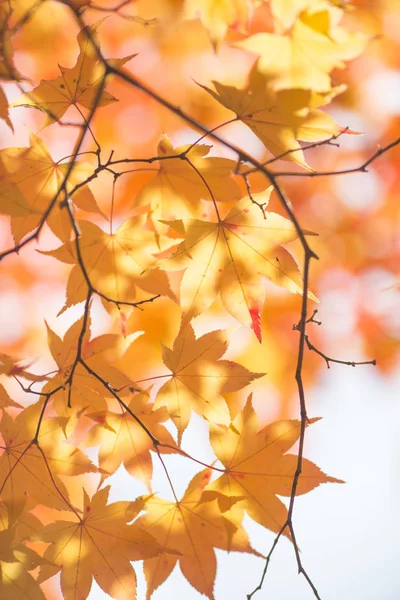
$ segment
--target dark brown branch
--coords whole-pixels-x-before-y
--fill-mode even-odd
[[[257,202],[252,195],[250,183],[247,175],[245,174],[241,174],[240,172],[240,174],[243,178],[245,183],[248,195],[252,203],[258,206],[262,213],[264,219],[266,219],[267,218],[265,210],[265,206],[268,204],[266,202],[262,203]]]
[[[348,128],[346,128],[337,134],[332,136],[326,140],[315,142],[302,146],[301,149],[303,152],[309,150],[322,146],[327,145],[339,147],[339,144],[334,142],[340,137],[347,132]],[[286,151],[262,163],[264,167],[278,161],[282,159],[289,155],[299,151],[299,148],[294,148]],[[241,173],[243,175],[249,175],[253,173],[258,172],[258,169],[254,168]]]
[[[376,365],[376,359],[369,360],[365,361],[347,361],[333,358],[328,356],[313,345],[310,341],[307,334],[305,337],[306,344],[309,350],[314,352],[323,358],[325,360],[328,370],[330,367],[330,363],[341,364],[354,367],[361,365]]]
[[[302,172],[293,172],[283,171],[274,173],[275,177],[306,177],[310,178],[332,176],[345,175],[359,172],[368,173],[368,166],[381,156],[393,148],[400,144],[400,137],[383,147],[379,147],[377,151],[370,156],[364,163],[356,167],[333,171],[324,171]]]
[[[327,364],[327,368],[330,368],[330,362],[334,363],[341,364],[354,367],[360,365],[376,365],[376,360],[374,359],[366,361],[347,361],[333,358],[328,356],[317,348],[310,342],[308,334],[305,334],[305,340],[306,344],[309,350],[314,352],[323,358]],[[306,324],[310,323],[314,323],[319,326],[321,325],[321,321],[315,319],[318,312],[316,308],[313,312],[312,316],[306,320]],[[293,326],[293,330],[299,330],[299,324]]]

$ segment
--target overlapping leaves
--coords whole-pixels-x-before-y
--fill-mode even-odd
[[[305,168],[310,168],[306,161],[299,142],[317,142],[326,140],[341,133],[355,133],[337,124],[328,114],[317,108],[327,103],[332,97],[332,92],[315,93],[310,89],[275,89],[274,80],[271,76],[264,76],[255,67],[251,72],[247,86],[242,89],[222,84],[217,81],[213,82],[216,91],[206,86],[201,86],[221,104],[235,113],[239,119],[249,127],[273,155],[287,161],[291,161]]]
[[[72,228],[62,204],[77,184],[82,184],[71,197],[73,202],[79,209],[101,215],[101,212],[91,191],[85,181],[93,170],[89,164],[77,161],[73,163],[58,163],[54,162],[43,140],[31,132],[30,137],[30,147],[22,148],[8,148],[0,150],[0,213],[11,216],[11,227],[14,239],[17,244],[38,226],[48,212],[49,206],[55,202],[51,212],[47,217],[46,222],[58,238],[65,240],[70,238]]]
[[[151,498],[146,505],[146,514],[139,519],[138,523],[156,539],[161,545],[168,546],[176,550],[176,554],[167,553],[159,557],[144,560],[144,568],[147,584],[147,600],[155,590],[168,578],[178,561],[183,574],[192,586],[212,600],[214,597],[213,590],[217,567],[215,553],[215,548],[258,554],[251,546],[246,533],[241,524],[243,510],[238,506],[221,514],[216,500],[206,502],[202,502],[202,492],[210,480],[211,470],[207,469],[197,474],[189,484],[185,493],[179,502],[172,502],[159,498]]]
[[[68,520],[58,520],[44,527],[42,531],[36,535],[36,539],[50,544],[44,555],[49,564],[41,566],[38,581],[42,582],[61,570],[61,587],[65,600],[86,599],[89,594],[93,577],[103,590],[113,598],[120,600],[128,600],[136,596],[136,576],[130,561],[141,560],[159,555],[166,550],[151,535],[135,523],[129,524],[145,506],[146,498],[139,498],[134,502],[119,502],[107,504],[109,490],[108,486],[97,492],[91,500],[85,491],[82,518],[78,513],[70,515]]]
[[[45,418],[36,441],[35,435],[43,405],[43,400],[24,409],[14,420],[4,410],[0,426],[0,432],[2,437],[0,461],[0,494],[3,502],[11,511],[14,504],[23,504],[27,495],[31,496],[39,503],[59,510],[66,509],[68,505],[68,492],[59,475],[75,475],[91,472],[98,472],[98,468],[81,452],[76,448],[67,444],[65,432],[66,420],[60,417]]]
[[[201,200],[210,202],[214,199],[219,202],[231,202],[240,199],[240,189],[238,185],[230,175],[234,172],[236,165],[235,161],[223,158],[206,156],[212,148],[204,144],[188,145],[174,148],[168,137],[164,135],[157,148],[157,153],[160,158],[158,171],[155,177],[141,190],[136,199],[135,204],[139,206],[149,206],[149,217],[155,230],[159,230],[162,220],[170,220],[180,218],[198,216],[203,212],[207,210]]]
[[[141,298],[137,298],[137,288],[145,292],[144,297],[161,294],[174,297],[167,275],[158,269],[150,273],[142,273],[154,263],[154,255],[159,249],[154,234],[142,228],[142,218],[132,217],[124,222],[114,233],[106,233],[99,226],[87,221],[78,221],[81,235],[79,239],[79,256],[74,244],[69,242],[53,251],[46,252],[47,255],[52,256],[68,264],[73,264],[67,284],[65,309],[86,299],[88,292],[87,278],[96,291],[101,294],[106,309],[113,309],[112,303],[133,303]]]
[[[245,39],[238,46],[261,55],[257,65],[258,70],[267,76],[273,85],[275,90],[300,88],[326,92],[331,89],[331,79],[330,74],[334,68],[344,68],[345,62],[358,56],[364,49],[366,42],[366,37],[358,32],[351,32],[336,25],[337,13],[330,8],[321,4],[320,9],[316,8],[301,13],[289,35],[284,35],[273,33],[259,33]]]

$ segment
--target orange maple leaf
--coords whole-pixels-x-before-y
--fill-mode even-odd
[[[22,408],[22,406],[14,401],[12,399],[9,395],[7,391],[1,383],[0,385],[0,408],[3,409],[7,407],[20,408]]]
[[[32,549],[28,547],[20,540],[15,527],[11,527],[5,528],[3,523],[0,522],[0,526],[4,526],[0,532],[0,592],[2,600],[45,600],[44,594],[35,578],[28,572],[48,562],[40,556]]]
[[[13,59],[13,47],[11,41],[12,37],[16,32],[14,28],[9,27],[9,21],[13,11],[10,3],[2,2],[0,4],[0,45],[1,49],[0,58],[0,80],[14,80],[19,81],[21,77],[20,73],[16,70]]]
[[[196,474],[189,484],[180,502],[171,502],[154,496],[147,502],[145,515],[139,518],[138,523],[162,545],[168,546],[182,554],[182,556],[166,553],[156,558],[144,560],[144,570],[148,587],[146,599],[149,600],[154,590],[167,579],[178,561],[183,574],[192,586],[212,600],[214,597],[213,590],[216,573],[216,565],[215,548],[254,554],[260,556],[251,546],[246,533],[241,524],[244,512],[238,505],[222,514],[216,501],[203,502],[201,497],[204,488],[208,483],[212,472],[210,468]]]
[[[47,326],[49,347],[52,355],[58,367],[57,373],[51,378],[43,389],[44,393],[50,393],[61,385],[65,386],[53,394],[51,398],[52,405],[59,415],[69,419],[85,410],[107,411],[108,407],[106,397],[112,397],[103,384],[87,371],[81,363],[77,364],[74,373],[71,384],[64,385],[70,376],[72,368],[75,362],[78,348],[78,340],[81,333],[83,320],[81,318],[71,326],[62,339]],[[88,326],[85,332],[82,347],[82,358],[91,369],[100,374],[105,381],[116,388],[125,388],[131,384],[131,380],[112,364],[118,360],[120,353],[117,347],[121,336],[110,334],[90,340],[90,331]],[[76,422],[72,418],[67,429],[69,433]]]
[[[72,68],[66,68],[59,65],[61,75],[54,80],[43,80],[33,91],[23,94],[12,106],[32,107],[43,111],[47,115],[42,128],[60,120],[69,107],[80,105],[89,109],[94,106],[98,107],[105,106],[116,101],[115,97],[103,89],[106,75],[105,67],[92,40],[96,40],[96,32],[102,20],[92,25],[84,27],[79,33],[77,38],[80,51],[76,65]],[[136,55],[133,54],[122,59],[109,60],[115,68],[119,68]]]
[[[93,465],[89,458],[76,448],[65,443],[66,437],[64,431],[66,420],[61,417],[46,418],[42,421],[37,443],[33,443],[44,401],[39,401],[23,410],[14,421],[4,410],[0,426],[0,432],[2,437],[0,461],[0,494],[4,504],[12,510],[13,503],[23,502],[26,494],[33,497],[36,501],[49,507],[61,510],[68,508],[68,493],[65,486],[60,479],[58,475],[75,475],[91,472],[98,472],[98,468]]]
[[[14,357],[4,353],[0,353],[0,375],[5,375],[10,377],[14,376],[18,376],[27,379],[31,381],[43,381],[47,380],[47,376],[38,375],[28,372],[27,369],[32,363],[25,364],[21,364],[21,359]]]
[[[107,486],[94,494],[91,500],[83,489],[84,506],[82,519],[77,513],[71,514],[69,520],[57,521],[47,526],[35,536],[36,540],[50,544],[43,557],[51,564],[41,566],[37,582],[43,582],[61,570],[61,589],[65,600],[85,600],[89,594],[93,577],[101,588],[113,598],[120,600],[132,600],[136,598],[136,575],[129,561],[140,560],[159,555],[164,549],[155,539],[137,523],[129,524],[145,506],[146,498],[138,498],[135,502],[122,501],[107,505],[110,486]]]
[[[97,412],[89,413],[85,416],[97,423],[89,432],[85,440],[85,446],[100,445],[99,454],[99,466],[106,473],[102,475],[101,482],[107,477],[115,472],[123,462],[127,471],[134,477],[145,483],[150,491],[153,471],[152,461],[150,450],[154,449],[152,440],[144,430],[131,416],[127,411],[121,409],[121,413],[109,412],[105,413]],[[126,402],[127,406],[140,420],[157,440],[172,447],[170,449],[159,446],[159,452],[172,452],[175,443],[171,435],[163,425],[159,424],[170,418],[165,407],[154,410],[147,393],[139,393],[134,395],[130,402]]]
[[[229,426],[210,424],[210,441],[216,455],[227,470],[207,488],[226,497],[225,502],[236,503],[239,497],[243,499],[244,506],[250,517],[271,531],[278,532],[286,521],[287,509],[278,496],[291,496],[293,479],[297,467],[298,457],[294,454],[285,454],[300,437],[300,422],[293,420],[279,421],[260,428],[249,396],[246,405]],[[322,483],[331,482],[344,483],[340,480],[326,475],[311,461],[303,458],[301,475],[299,479],[296,494],[307,493]],[[310,419],[308,423],[315,422],[319,419]],[[207,490],[208,497],[213,497]]]

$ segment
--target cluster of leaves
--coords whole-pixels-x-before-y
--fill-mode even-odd
[[[126,2],[115,9],[88,0],[63,2],[78,28],[78,54],[74,67],[59,66],[60,75],[31,86],[13,64],[13,39],[22,32],[39,6],[9,1],[0,3],[1,47],[0,79],[23,86],[23,94],[10,107],[0,87],[0,116],[12,129],[11,112],[22,106],[45,113],[41,127],[75,127],[77,135],[69,158],[54,161],[41,135],[30,133],[30,146],[0,149],[0,211],[9,217],[14,246],[1,253],[4,260],[40,237],[47,226],[60,242],[57,248],[40,253],[71,266],[61,313],[79,304],[82,315],[61,338],[48,326],[48,346],[56,367],[51,373],[39,374],[22,358],[1,354],[0,374],[16,379],[27,396],[22,407],[1,387],[0,528],[1,598],[43,600],[41,584],[61,570],[61,589],[65,600],[86,599],[93,579],[114,599],[135,598],[136,576],[130,561],[143,560],[149,595],[168,578],[177,562],[189,583],[212,600],[216,568],[215,548],[261,555],[252,548],[242,523],[245,510],[256,522],[278,535],[288,537],[294,545],[298,564],[317,598],[319,594],[302,566],[292,523],[293,499],[326,482],[338,482],[303,457],[304,431],[315,419],[307,419],[302,374],[309,300],[318,301],[309,288],[309,263],[316,256],[307,240],[316,233],[302,227],[279,182],[290,173],[273,169],[277,160],[290,162],[298,172],[314,173],[303,150],[355,132],[336,123],[323,108],[346,87],[332,85],[332,72],[363,52],[367,38],[340,25],[344,10],[335,0],[250,1],[186,0],[174,16],[179,20],[200,19],[217,53],[229,29],[242,32],[235,46],[255,58],[242,89],[216,81],[198,88],[230,112],[229,123],[241,121],[251,129],[271,155],[264,164],[214,133],[225,122],[210,130],[154,92],[135,76],[134,54],[116,59],[105,58],[99,40],[103,22],[95,19],[99,11],[135,18],[122,12]],[[213,330],[196,335],[196,319],[217,303],[239,324],[249,329],[262,344],[261,311],[267,301],[268,281],[300,297],[297,379],[302,420],[282,420],[261,427],[249,396],[242,409],[235,411],[228,398],[264,375],[225,358],[232,331]],[[164,134],[153,157],[118,155],[98,139],[92,123],[103,108],[117,101],[107,88],[113,78],[148,95],[202,134],[196,142],[176,147]],[[170,348],[163,344],[160,361],[151,374],[141,375],[126,357],[135,355],[140,332],[128,334],[125,326],[132,313],[156,304],[165,296],[181,310],[180,329]],[[216,463],[206,464],[184,451],[184,435],[193,411],[207,422]],[[116,213],[119,180],[146,165],[154,165],[152,176],[136,195],[128,217]],[[107,480],[122,464],[132,477],[146,485],[150,494],[109,504]],[[190,482],[181,500],[174,494],[173,475],[167,470],[166,454],[178,454],[205,467]],[[92,311],[96,297],[120,329],[97,336],[91,334]],[[163,464],[175,501],[166,500],[152,493],[153,457]],[[89,184],[106,175],[112,184],[112,212],[106,216]],[[246,35],[252,14],[266,3],[272,16],[272,30]],[[77,495],[73,480],[91,472],[99,485],[92,495],[84,486]],[[235,158],[215,156],[215,149],[204,143],[205,136],[229,149]],[[297,239],[303,251],[302,270],[287,245]],[[276,196],[283,214],[266,210],[272,193]],[[252,192],[251,178],[263,175],[263,191]],[[89,446],[99,446],[98,461],[92,462],[84,451]],[[299,440],[297,455],[288,451]],[[278,496],[290,498],[288,509]]]

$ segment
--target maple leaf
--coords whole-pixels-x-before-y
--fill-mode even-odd
[[[26,542],[34,534],[38,532],[43,526],[42,522],[30,511],[37,507],[37,503],[32,496],[25,496],[23,502],[19,503],[15,503],[12,507],[8,507],[2,502],[0,502],[0,530],[5,529],[14,529],[14,542]]]
[[[160,266],[166,269],[186,269],[181,284],[180,303],[183,310],[187,312],[187,318],[192,318],[209,307],[219,291],[225,308],[244,325],[251,328],[261,343],[261,332],[260,317],[265,298],[265,278],[295,293],[302,294],[303,290],[301,276],[295,260],[281,245],[289,242],[297,238],[297,232],[292,222],[278,214],[267,212],[263,214],[256,202],[260,205],[267,205],[273,187],[263,192],[240,200],[223,219],[220,215],[212,221],[193,220],[170,222],[170,226],[186,234],[185,240],[181,243],[172,257],[161,261]]]
[[[170,373],[157,376],[157,379],[165,378],[167,380],[158,392],[154,407],[167,406],[170,417],[178,429],[178,440],[180,444],[182,435],[188,424],[192,409],[205,418],[212,422],[229,423],[229,412],[226,403],[221,394],[232,392],[241,389],[264,374],[250,372],[244,367],[232,361],[220,359],[227,350],[228,342],[228,333],[223,331],[212,331],[196,339],[192,326],[183,323],[171,350],[162,344],[163,361]]]
[[[137,298],[136,287],[151,295],[166,295],[175,299],[166,273],[156,269],[150,273],[143,273],[155,260],[152,254],[160,251],[153,232],[143,230],[141,217],[134,217],[125,221],[115,233],[106,233],[95,224],[87,221],[77,221],[81,232],[80,241],[81,258],[92,286],[97,290],[115,303],[133,303]],[[75,246],[69,242],[54,250],[42,253],[53,257],[68,264],[74,264],[68,280],[66,294],[66,303],[61,312],[67,308],[86,299],[88,291],[87,284],[77,257]],[[116,307],[102,298],[105,309],[113,311]]]
[[[208,33],[214,48],[216,48],[219,42],[224,38],[229,27],[234,26],[238,26],[243,28],[246,24],[251,14],[252,4],[251,0],[186,0],[184,10],[184,16],[187,20],[200,17],[202,22]]]
[[[216,570],[215,548],[249,553],[261,556],[251,547],[246,533],[240,523],[244,512],[237,506],[222,514],[216,501],[202,502],[201,495],[211,476],[211,468],[196,474],[189,484],[181,500],[175,503],[156,497],[150,498],[146,505],[147,513],[139,518],[138,523],[161,544],[175,549],[182,556],[166,553],[157,558],[144,560],[144,570],[148,588],[146,598],[149,600],[154,590],[162,584],[170,574],[178,561],[183,574],[192,586],[210,599],[214,598],[213,592]]]
[[[52,405],[58,414],[68,419],[83,410],[108,411],[106,396],[110,396],[103,384],[89,373],[81,363],[75,366],[72,382],[52,394]],[[90,329],[88,326],[84,335],[82,346],[82,358],[90,368],[101,375],[105,381],[117,389],[127,387],[132,381],[111,363],[118,361],[119,353],[116,347],[121,336],[111,334],[90,340]],[[62,339],[47,325],[49,349],[58,367],[57,372],[44,388],[44,393],[50,393],[68,380],[76,358],[79,338],[84,320],[80,319],[71,326]],[[69,433],[74,423],[73,419],[67,429]]]
[[[69,162],[61,164],[54,162],[43,140],[34,134],[30,132],[30,148],[9,148],[0,150],[0,192],[1,204],[0,213],[11,215],[11,228],[15,242],[19,243],[24,236],[32,231],[40,224],[52,200],[59,194],[58,201],[46,221],[54,234],[62,240],[69,240],[72,229],[69,218],[65,218],[67,213],[62,207],[62,202],[66,199],[65,189],[60,194],[60,190],[70,166]],[[85,185],[72,195],[72,202],[80,209],[103,216],[97,204],[89,187]],[[90,165],[77,161],[68,177],[66,188],[68,193],[79,183],[82,183],[93,170]]]
[[[302,12],[300,16],[296,21],[290,35],[283,35],[268,33],[258,33],[236,44],[239,47],[261,55],[257,63],[257,69],[262,73],[267,75],[272,87],[276,90],[287,88],[298,88],[313,89],[320,92],[329,91],[331,87],[331,81],[330,74],[333,69],[346,67],[344,62],[358,57],[364,49],[368,38],[359,32],[350,32],[343,28],[336,26],[337,14],[328,9],[322,10],[316,9]]]
[[[107,505],[110,486],[106,486],[93,495],[91,500],[83,489],[84,506],[82,519],[76,512],[67,520],[54,521],[35,536],[36,540],[46,542],[50,544],[43,557],[54,565],[42,565],[37,581],[41,583],[61,570],[61,589],[65,600],[85,600],[89,594],[93,577],[101,588],[113,598],[120,600],[131,600],[136,598],[136,576],[130,562],[156,556],[162,552],[163,548],[148,532],[143,530],[138,523],[129,524],[145,506],[146,498],[139,498],[134,502],[122,501]]]
[[[277,157],[283,155],[281,160],[292,161],[306,169],[310,169],[305,159],[298,140],[306,142],[312,142],[323,141],[341,133],[355,133],[347,128],[341,127],[327,114],[316,108],[316,102],[320,99],[319,105],[326,103],[322,94],[316,95],[312,90],[298,89],[284,89],[276,91],[271,87],[271,80],[258,72],[255,65],[250,75],[247,88],[240,89],[213,81],[216,91],[202,85],[200,86],[214,97],[219,103],[236,113],[237,117],[250,128],[272,154]]]
[[[0,462],[0,493],[3,501],[7,507],[11,507],[16,502],[23,502],[26,493],[34,497],[36,501],[49,507],[59,509],[65,509],[68,504],[68,492],[58,475],[76,475],[89,472],[98,472],[98,470],[84,454],[76,448],[65,443],[64,427],[66,423],[65,419],[58,417],[48,418],[42,421],[37,444],[33,442],[44,401],[40,401],[23,410],[13,421],[5,410],[0,424],[0,431],[3,441],[0,447],[1,451]]]
[[[153,471],[150,450],[154,449],[153,443],[149,436],[127,411],[121,409],[120,413],[109,412],[105,413],[98,412],[88,413],[87,416],[98,424],[90,430],[85,440],[85,446],[100,445],[99,456],[99,466],[107,473],[102,475],[101,482],[110,474],[114,473],[119,467],[123,463],[127,471],[134,477],[145,483],[150,491]],[[171,435],[164,426],[159,424],[169,419],[165,406],[153,411],[153,404],[149,400],[147,393],[136,393],[128,404],[128,408],[136,415],[158,441],[174,447],[175,443]],[[158,451],[165,452],[174,451],[160,446]]]
[[[278,532],[286,521],[287,515],[287,508],[277,496],[291,496],[293,479],[297,467],[298,455],[286,453],[300,437],[300,422],[294,420],[278,421],[260,428],[256,414],[253,409],[250,396],[246,405],[229,426],[210,424],[210,441],[216,455],[225,467],[225,473],[209,485],[209,489],[230,498],[236,504],[238,497],[243,499],[244,505],[250,517],[273,532]],[[322,483],[331,482],[344,483],[340,480],[326,475],[312,462],[303,458],[301,475],[298,481],[296,494],[307,493]],[[309,419],[308,424],[315,423],[318,419]]]
[[[0,408],[3,409],[7,407],[22,408],[22,406],[12,400],[7,391],[1,383],[0,386]]]
[[[14,503],[11,513],[6,510],[4,504],[0,504],[0,593],[2,600],[42,600],[46,599],[37,582],[28,572],[43,564],[48,562],[40,556],[31,548],[26,545],[25,541],[40,530],[43,526],[37,517],[27,510],[17,514],[15,509],[18,503]],[[31,503],[28,498],[24,505]]]
[[[148,184],[143,187],[136,199],[135,204],[141,206],[150,205],[150,217],[154,228],[159,232],[160,226],[156,220],[170,220],[178,218],[191,217],[202,214],[208,209],[199,201],[203,200],[210,201],[231,202],[240,198],[240,188],[231,176],[237,166],[234,160],[207,156],[211,146],[200,144],[183,146],[174,148],[168,137],[164,135],[159,143],[157,153],[160,158],[167,156],[173,157],[164,160],[160,160],[158,173]],[[185,159],[180,157],[184,155]]]
[[[37,600],[45,600],[45,596],[38,583],[29,572],[47,561],[38,555],[35,551],[16,539],[16,527],[3,528],[0,532],[0,593],[2,600]]]
[[[105,106],[118,100],[103,88],[106,72],[105,67],[92,40],[97,42],[96,33],[101,21],[92,25],[84,27],[78,34],[77,39],[80,51],[76,65],[72,68],[66,68],[59,65],[61,75],[54,80],[44,80],[33,90],[22,95],[12,106],[32,107],[41,110],[47,114],[42,128],[60,120],[69,107],[80,105],[88,109]],[[134,54],[121,59],[108,60],[115,68],[119,68],[136,55]]]

